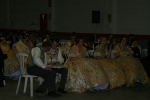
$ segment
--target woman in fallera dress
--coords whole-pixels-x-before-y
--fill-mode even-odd
[[[28,55],[30,54],[30,50],[34,47],[33,44],[29,39],[29,35],[25,32],[22,34],[22,39],[19,40],[16,44],[15,49],[16,53],[24,53]],[[24,59],[25,66],[27,62],[27,60],[28,59],[26,56]],[[20,71],[18,73],[20,76]],[[26,70],[26,69],[25,68],[25,70]],[[26,71],[26,73],[27,73],[27,72]],[[18,76],[18,78],[19,78],[19,77]]]
[[[7,75],[14,79],[15,79],[15,77],[19,76],[17,75],[11,75],[13,74],[20,69],[19,66],[16,56],[16,54],[10,47],[7,43],[5,38],[3,35],[0,40],[1,41],[0,46],[2,50],[3,54],[7,54],[7,59],[4,60],[4,65],[5,75]]]
[[[71,47],[71,46],[76,44],[76,36],[74,32],[73,32],[70,37],[70,38],[65,44],[60,47],[60,51],[61,50],[63,54],[68,53],[69,53],[69,51]]]
[[[34,47],[32,43],[29,39],[29,36],[25,31],[22,35],[22,39],[19,40],[16,44],[15,49],[17,53],[24,53],[28,55],[30,54],[30,49],[31,51],[32,47]],[[25,58],[25,62],[27,62],[27,58]]]
[[[149,78],[148,78],[146,73],[142,65],[139,60],[133,57],[133,53],[130,47],[130,46],[127,45],[127,39],[126,37],[122,37],[121,39],[121,43],[119,43],[119,44],[115,46],[114,53],[114,55],[116,59],[120,64],[123,69],[124,73],[125,73],[126,81],[126,86],[134,85],[134,84],[137,80],[139,81],[143,84],[145,84],[150,83]]]
[[[125,76],[123,71],[121,67],[116,60],[110,59],[112,47],[112,43],[107,49],[107,38],[105,37],[101,37],[99,42],[101,43],[95,47],[94,53],[94,57],[98,60],[101,65],[102,63],[102,66],[106,73],[108,77],[109,81],[109,89],[111,89],[122,86],[122,85],[126,84]]]
[[[81,93],[86,91],[89,90],[96,88],[97,89],[106,89],[108,86],[108,80],[107,76],[102,67],[96,59],[90,58],[86,58],[86,48],[83,46],[84,42],[82,38],[81,38],[77,40],[77,45],[73,45],[70,50],[69,55],[69,59],[65,62],[64,66],[67,66],[68,70],[68,77],[66,85],[66,89],[71,92],[76,92]]]

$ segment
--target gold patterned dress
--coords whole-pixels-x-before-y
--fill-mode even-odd
[[[106,58],[106,55],[108,51],[106,48],[103,48],[99,45],[95,47],[94,53],[94,57],[98,57],[102,58],[98,60],[100,64],[101,62],[102,66],[106,73],[108,77],[109,81],[109,89],[111,89],[122,86],[122,85],[126,84],[125,76],[123,70],[117,61],[112,59]]]
[[[66,89],[71,92],[76,92],[80,93],[84,92],[89,89],[92,89],[96,87],[100,86],[100,89],[106,89],[108,85],[108,80],[107,76],[102,67],[97,60],[96,60],[92,58],[80,58],[80,59],[72,61],[69,59],[65,62],[64,66],[67,66],[68,70],[68,76],[66,85]],[[86,54],[86,50],[85,47],[79,48],[81,49],[80,51],[76,45],[75,44],[72,48],[71,46],[69,57],[77,57],[83,54]]]
[[[134,85],[135,81],[139,80],[142,84],[149,84],[150,82],[149,78],[148,78],[146,73],[142,65],[139,60],[131,56],[127,56],[128,54],[128,52],[126,51],[121,50],[120,46],[119,44],[115,46],[114,52],[120,52],[120,54],[118,58],[115,59],[120,63],[120,64],[123,69],[123,70],[125,74],[126,81],[126,83],[127,81],[126,86]],[[131,52],[131,49],[128,45],[127,47]]]
[[[10,75],[14,72],[20,69],[19,68],[19,67],[15,52],[10,48],[8,44],[5,44],[1,43],[0,46],[2,50],[3,54],[7,54],[7,60],[6,58],[4,62],[5,64],[5,68],[4,66],[5,73],[6,75]]]

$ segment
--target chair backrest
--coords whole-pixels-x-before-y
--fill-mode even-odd
[[[42,42],[37,44],[36,45],[36,46],[41,47],[42,46]]]
[[[19,65],[20,67],[21,75],[24,75],[26,73],[25,68],[24,58],[27,57],[28,57],[28,55],[24,53],[17,53],[16,56],[18,60]]]
[[[59,43],[61,46],[65,44],[67,41],[68,40],[60,40]]]
[[[89,58],[94,58],[94,50],[88,50],[86,54]]]
[[[139,45],[137,45],[138,48],[140,52],[141,56],[142,56],[141,46]]]

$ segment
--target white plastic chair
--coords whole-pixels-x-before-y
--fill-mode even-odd
[[[94,56],[94,50],[88,50],[86,54],[89,58],[93,58]]]
[[[139,45],[137,45],[138,48],[140,52],[141,56],[142,56],[141,46]]]
[[[59,42],[61,46],[65,44],[67,41],[68,40],[60,40]]]
[[[142,57],[148,56],[147,55],[147,49],[142,49]]]
[[[4,81],[3,79],[3,84],[6,85],[5,79]]]
[[[21,74],[19,78],[17,87],[16,92],[16,94],[18,94],[19,86],[20,86],[21,78],[24,77],[25,79],[24,88],[23,92],[26,93],[27,84],[28,80],[29,77],[30,81],[30,96],[33,97],[33,78],[36,77],[37,77],[37,76],[26,74],[25,68],[24,64],[25,66],[24,62],[24,58],[27,57],[28,57],[28,55],[23,53],[17,53],[16,56],[18,60],[20,67]],[[40,85],[42,81],[40,78]]]

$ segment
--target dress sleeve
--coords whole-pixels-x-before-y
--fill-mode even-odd
[[[133,54],[134,53],[132,49],[129,45],[127,45],[127,49]]]
[[[15,48],[17,52],[21,53],[22,51],[22,47],[20,43],[16,43],[16,44]]]
[[[16,52],[23,53],[29,54],[30,50],[29,49],[26,45],[21,43],[17,43],[16,46],[16,48],[14,48],[18,51]]]
[[[113,53],[115,53],[119,51],[120,51],[119,46],[120,45],[116,45],[114,48]]]
[[[60,64],[64,63],[64,58],[63,58],[61,50],[59,49],[58,55],[58,59],[57,60]]]

